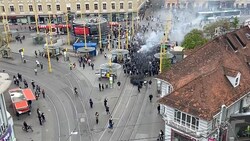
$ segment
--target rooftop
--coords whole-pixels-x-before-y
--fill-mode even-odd
[[[245,35],[246,33],[250,33],[249,27],[244,27],[236,31],[216,38],[198,49],[196,49],[188,56],[183,60],[172,66],[170,70],[162,73],[158,77],[172,84],[175,91],[165,96],[159,100],[160,103],[204,119],[209,120],[220,111],[220,107],[224,104],[228,107],[230,105],[243,95],[250,91],[250,68],[247,61],[250,53],[250,40]],[[234,88],[225,75],[229,75],[235,76],[237,71],[241,73],[240,85]]]
[[[9,75],[6,73],[0,73],[0,94],[1,94],[7,90],[10,86],[11,84],[11,80],[9,80]]]

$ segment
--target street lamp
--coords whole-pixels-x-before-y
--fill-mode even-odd
[[[128,49],[128,43],[129,45],[128,40],[128,32],[129,32],[128,28],[129,30],[128,25],[128,13],[127,11],[126,20],[126,49]]]
[[[6,40],[5,38],[6,42],[7,45],[9,49],[10,48],[9,43],[9,30],[8,19],[6,14],[3,14],[3,19],[4,31],[6,35],[5,36]]]
[[[69,28],[69,20],[68,13],[66,13],[65,17],[66,15],[66,21],[67,35],[67,41],[68,45],[70,45],[70,41]]]
[[[32,0],[34,1],[34,5],[35,9],[34,7],[35,13],[35,20],[36,26],[37,34],[39,34],[38,21],[38,16],[37,9],[36,0]]]
[[[163,57],[164,54],[166,54],[165,49],[166,43],[168,39],[168,35],[170,31],[172,24],[171,26],[172,22],[171,24],[172,17],[171,12],[170,14],[167,18],[167,22],[166,24],[164,36],[162,40],[162,42],[160,48],[160,70],[159,70],[161,74],[162,71]]]
[[[99,36],[99,42],[100,46],[99,44],[100,49],[102,49],[102,39],[101,35],[102,37],[101,30],[101,18],[100,11],[101,5],[100,7],[101,3],[100,5],[100,0],[98,0],[98,22],[99,22],[98,26],[99,30],[98,28]]]

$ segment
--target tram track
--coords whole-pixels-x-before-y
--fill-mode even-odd
[[[61,130],[60,132],[61,126],[60,125],[58,111],[54,103],[53,101],[52,103],[52,98],[48,95],[46,95],[47,98],[52,106],[53,106],[55,113],[57,121],[57,128],[59,129],[58,136],[58,141],[61,141]],[[18,74],[16,73],[19,72],[20,74],[20,71],[18,71],[16,72],[12,71],[14,69],[8,70],[10,69],[5,69],[7,72],[13,75],[14,75]],[[35,79],[32,79],[28,76],[24,74],[26,73],[22,73],[22,76],[29,79],[30,81],[33,80]],[[47,89],[49,88],[45,86],[44,86],[43,87]]]
[[[63,113],[65,114],[67,126],[69,127],[68,129],[68,133],[63,136],[69,136],[69,140],[71,141],[70,125],[69,121],[69,117],[67,113],[67,111],[65,107],[63,102],[62,102],[61,98],[58,97],[56,92],[52,89],[51,88],[44,85],[45,84],[38,81],[41,81],[36,78],[37,77],[32,77],[32,78],[26,74],[27,70],[27,67],[27,66],[20,65],[19,68],[19,69],[12,68],[4,69],[8,72],[12,72],[15,76],[17,73],[21,73],[24,77],[29,79],[30,81],[33,80],[38,84],[44,88],[52,92],[53,93],[48,92],[47,90],[46,94],[48,98],[49,97],[51,104],[53,104],[55,108],[56,107],[54,103],[55,101],[59,101],[61,106],[59,106],[59,108],[56,108],[55,111],[57,114],[57,120],[59,123],[57,124],[60,125],[60,121],[66,121],[64,120],[60,120],[60,119],[58,115],[58,111],[61,111],[58,109],[63,109]],[[59,133],[59,141],[61,140],[62,135],[61,133],[63,128],[62,128],[59,126],[58,125]],[[51,97],[55,97],[57,99],[52,100],[53,98]],[[13,69],[17,71],[14,73]],[[52,94],[53,95],[48,95],[48,94]],[[42,73],[41,71],[38,75],[41,73]],[[54,84],[52,82],[52,84],[50,86]],[[28,67],[28,68],[32,68],[31,67]],[[64,116],[59,116],[61,117],[63,117]],[[30,70],[34,71],[32,69]],[[10,66],[12,65],[7,65]],[[61,71],[56,71],[59,72]],[[63,122],[62,125],[64,124]],[[72,104],[72,101],[71,102]]]

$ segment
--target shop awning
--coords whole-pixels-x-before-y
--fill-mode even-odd
[[[23,89],[23,94],[27,101],[30,100],[36,100],[36,99],[31,89],[27,88],[28,89]]]
[[[121,25],[117,22],[109,22],[109,25],[112,26],[116,26]]]
[[[88,35],[90,33],[90,29],[87,27],[75,27],[74,30],[76,35],[84,35],[84,34]]]
[[[24,101],[21,101],[14,103],[16,110],[25,109],[27,109],[28,105],[27,101],[26,100],[22,100]]]
[[[59,28],[66,28],[68,26],[65,24],[60,24],[56,26]],[[68,25],[69,29],[71,26],[72,25]]]
[[[39,25],[38,28],[43,29],[49,29],[50,27],[50,25]],[[51,24],[51,28],[56,28],[55,24]]]

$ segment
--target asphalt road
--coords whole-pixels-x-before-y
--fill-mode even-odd
[[[119,80],[123,83],[121,89],[116,88],[108,89],[103,92],[98,91],[97,85],[93,86],[91,81],[82,74],[80,68],[70,71],[67,64],[63,62],[58,63],[54,60],[52,60],[53,72],[48,74],[46,65],[43,70],[38,70],[38,74],[36,77],[33,70],[34,69],[36,57],[27,57],[26,55],[27,63],[23,64],[19,58],[19,54],[13,54],[14,60],[6,60],[2,59],[0,62],[1,68],[11,75],[18,73],[22,74],[24,79],[25,79],[30,83],[32,79],[43,89],[45,89],[46,95],[45,99],[41,98],[33,103],[32,116],[22,115],[20,120],[15,121],[15,126],[17,138],[22,140],[24,138],[30,139],[30,136],[26,136],[27,134],[21,131],[20,126],[24,120],[31,124],[40,136],[32,136],[32,140],[65,141],[69,140],[76,141],[88,141],[97,140],[102,141],[111,140],[127,140],[139,138],[152,138],[156,139],[159,130],[163,128],[163,122],[157,113],[155,99],[153,103],[149,103],[148,97],[149,93],[154,93],[154,89],[148,89],[144,88],[140,93],[137,92],[137,88],[131,85],[128,78],[122,74],[119,76]],[[106,113],[103,104],[103,99],[108,97],[108,104],[115,124],[112,132],[108,132],[107,125],[109,116]],[[39,108],[44,111],[48,121],[41,127],[38,122],[36,115],[36,108]],[[97,110],[100,114],[100,124],[96,126],[94,114]],[[88,101],[91,97],[94,102],[94,108],[90,109]],[[77,87],[79,92],[79,96],[75,96],[73,93],[73,87]],[[44,58],[39,58],[39,61],[44,63],[45,65],[47,60]],[[145,131],[140,127],[147,127],[151,127]],[[91,71],[90,67],[88,69],[87,71]]]
[[[34,50],[42,50],[42,45],[36,46],[32,44],[32,38],[28,36],[26,40],[21,44],[12,42],[10,46],[13,52],[17,52],[12,54],[13,60],[0,59],[0,69],[4,70],[12,76],[20,72],[30,85],[32,79],[46,92],[46,99],[40,98],[32,103],[32,114],[29,116],[26,114],[20,116],[20,120],[17,120],[13,111],[8,93],[4,93],[7,102],[8,108],[14,119],[14,127],[17,140],[34,141],[117,141],[140,140],[156,140],[158,136],[159,131],[164,128],[164,123],[160,115],[157,114],[157,98],[155,81],[151,89],[144,87],[139,94],[136,86],[132,86],[129,81],[129,77],[123,75],[122,70],[118,71],[118,79],[122,84],[120,90],[116,87],[106,89],[99,93],[98,86],[99,83],[107,83],[107,80],[98,81],[94,71],[88,66],[84,69],[78,67],[70,72],[68,62],[64,62],[61,57],[59,63],[54,59],[51,60],[53,73],[48,73],[47,63],[47,59],[41,57],[35,58],[34,54]],[[108,124],[108,120],[110,116],[106,114],[103,101],[106,97],[108,100],[108,104],[114,123],[114,127],[112,131],[107,128]],[[47,119],[43,126],[40,126],[38,120],[36,112],[37,107],[44,113]],[[102,55],[98,55],[93,59],[96,69],[101,64],[109,62]],[[23,121],[25,121],[33,126],[34,132],[30,133],[23,132],[21,128]],[[35,60],[38,60],[44,64],[43,70],[39,69],[36,77],[34,72],[35,64]],[[25,49],[24,55],[27,60],[26,64],[22,63],[18,51],[21,47]],[[95,112],[99,112],[99,124],[95,124]],[[73,87],[77,87],[79,95],[75,96],[73,93]],[[153,94],[154,98],[152,103],[149,102],[148,94]],[[90,108],[89,103],[90,97],[94,103],[93,109]],[[147,10],[145,15],[156,14],[154,12]],[[70,60],[77,63],[77,58],[71,56]],[[141,24],[147,24],[143,20]],[[12,84],[11,88],[17,87]],[[23,34],[29,35],[29,32]],[[107,54],[111,53],[106,51]]]

